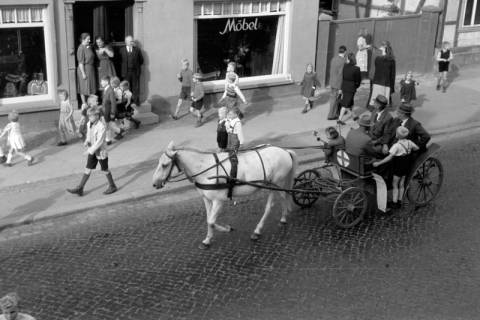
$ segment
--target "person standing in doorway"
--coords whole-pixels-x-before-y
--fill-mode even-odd
[[[99,83],[104,76],[108,76],[112,78],[116,76],[115,68],[112,60],[114,56],[114,53],[112,47],[108,45],[106,45],[104,40],[101,36],[97,36],[95,40],[96,47],[95,50],[97,56],[98,62],[98,75]]]
[[[343,76],[343,70],[345,63],[345,57],[346,47],[342,45],[338,50],[338,55],[333,58],[330,63],[330,71],[329,78],[331,90],[330,95],[330,101],[329,99],[330,108],[328,116],[328,120],[334,120],[338,119],[339,112],[338,107],[338,98],[342,84]]]
[[[80,38],[81,42],[77,50],[77,59],[78,63],[77,74],[77,78],[78,92],[80,95],[82,103],[82,107],[86,106],[86,101],[88,96],[96,93],[97,89],[95,67],[95,54],[90,44],[91,39],[90,34],[86,33],[82,33]]]
[[[379,49],[382,55],[376,57],[374,65],[375,67],[374,74],[372,82],[372,86],[371,97],[369,105],[373,106],[375,99],[378,95],[382,95],[386,97],[391,104],[391,95],[394,91],[396,72],[396,65],[392,49],[388,41],[383,41]]]
[[[140,83],[141,67],[144,61],[143,56],[140,49],[136,47],[132,35],[125,36],[125,46],[120,48],[121,72],[122,79],[128,81],[133,95],[132,101],[138,106],[139,105]]]

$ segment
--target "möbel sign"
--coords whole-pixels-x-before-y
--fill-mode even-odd
[[[258,30],[258,18],[255,18],[255,20],[250,22],[246,22],[246,18],[240,19],[229,18],[226,23],[224,30],[219,34],[223,35],[228,32],[249,31]]]

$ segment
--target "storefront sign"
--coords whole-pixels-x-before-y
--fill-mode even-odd
[[[228,32],[251,31],[259,30],[258,29],[258,18],[255,18],[255,20],[250,22],[246,22],[246,18],[241,19],[237,19],[231,18],[227,20],[224,30],[221,32],[219,32],[220,35],[224,35]]]

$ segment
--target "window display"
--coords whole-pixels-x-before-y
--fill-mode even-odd
[[[0,99],[44,94],[48,93],[46,64],[45,53],[45,47],[44,26],[34,26],[43,21],[42,9],[36,8],[1,8],[0,33],[0,64]]]
[[[197,27],[197,71],[203,73],[203,80],[218,80],[225,79],[225,74],[228,63],[234,62],[236,66],[236,73],[241,77],[248,77],[283,74],[285,37],[284,31],[285,27],[286,1],[256,1],[252,2],[244,1],[240,2],[196,2],[195,7],[195,12]]]

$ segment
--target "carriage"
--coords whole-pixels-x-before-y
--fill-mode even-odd
[[[328,199],[334,199],[331,214],[337,226],[344,228],[349,228],[358,224],[364,217],[369,208],[375,208],[385,212],[387,197],[387,190],[384,178],[375,172],[367,157],[350,155],[344,150],[336,150],[332,162],[325,163],[317,168],[308,169],[302,172],[295,178],[292,195],[294,203],[303,208],[310,207],[322,196]],[[405,199],[411,208],[415,209],[427,205],[435,199],[441,188],[443,180],[443,168],[441,162],[434,156],[441,147],[433,142],[426,150],[415,154],[413,163],[405,180]]]

